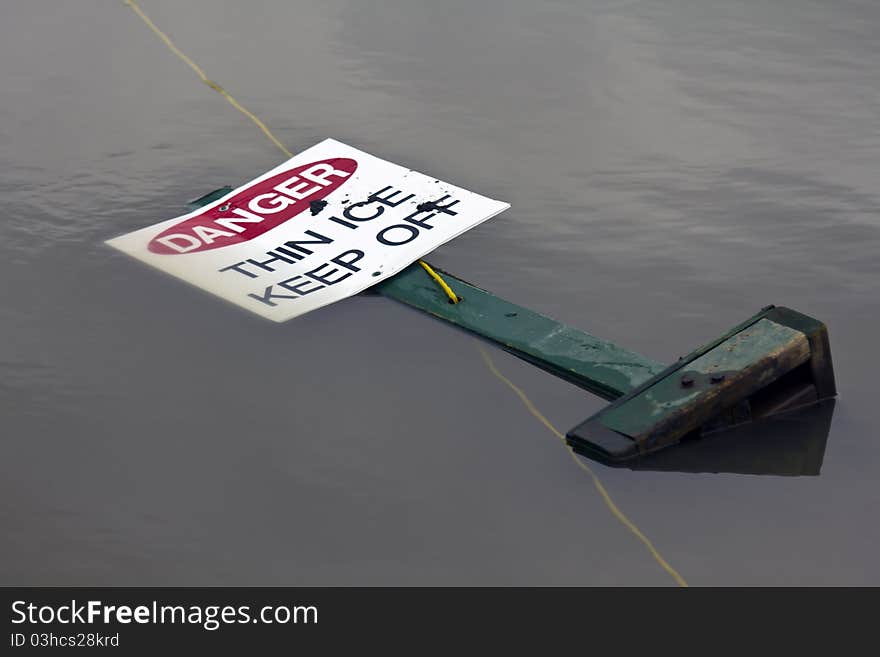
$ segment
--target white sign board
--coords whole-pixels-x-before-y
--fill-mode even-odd
[[[329,138],[290,159],[224,197],[196,211],[107,241],[111,246],[264,317],[281,322],[355,294],[395,274],[430,251],[509,207],[506,203],[490,199],[373,156]]]

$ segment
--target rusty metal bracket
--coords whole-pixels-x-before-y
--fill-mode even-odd
[[[567,440],[574,449],[599,460],[618,461],[649,453],[690,438],[749,421],[760,419],[835,396],[836,391],[827,330],[823,323],[788,308],[768,307],[720,338],[696,350],[568,432]]]

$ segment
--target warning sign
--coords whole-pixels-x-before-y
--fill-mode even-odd
[[[200,210],[107,241],[111,246],[260,315],[281,322],[355,294],[396,273],[444,243],[509,207],[506,203],[490,199],[373,156],[329,138]]]

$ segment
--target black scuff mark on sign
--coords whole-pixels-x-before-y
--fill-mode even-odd
[[[314,200],[310,202],[309,207],[312,216],[316,216],[318,214],[327,206],[328,202],[324,200]]]

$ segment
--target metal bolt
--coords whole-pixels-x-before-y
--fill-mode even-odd
[[[687,375],[683,375],[680,380],[681,386],[686,388],[693,386],[694,380],[691,376]]]
[[[712,374],[710,377],[710,382],[713,383],[718,383],[722,382],[725,378],[725,374]]]

